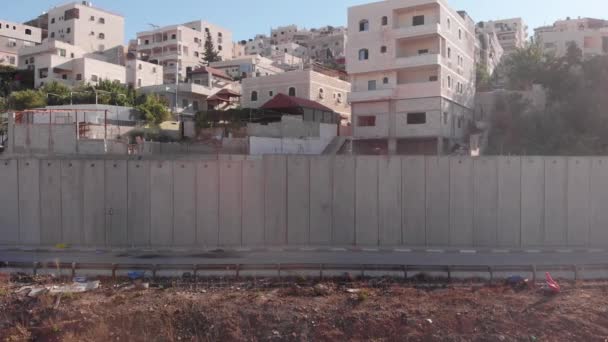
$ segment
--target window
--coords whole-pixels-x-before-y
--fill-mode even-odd
[[[51,32],[50,37],[53,38],[55,37],[55,33],[53,32]]]
[[[357,119],[357,125],[360,127],[372,127],[376,126],[376,116],[359,116]]]
[[[449,17],[447,20],[447,24],[448,30],[451,29],[451,21]]]
[[[258,101],[258,92],[256,91],[252,91],[251,96],[251,101],[254,102]]]
[[[71,28],[67,28],[66,31],[66,33],[69,33],[67,34],[71,33]]]
[[[448,88],[451,89],[452,87],[452,80],[451,76],[449,76],[447,77],[448,83]]]
[[[460,28],[458,32],[459,35],[459,39],[462,40],[462,31]]]
[[[324,90],[325,89],[321,88],[320,87],[318,95],[319,99],[324,99]]]
[[[414,16],[413,19],[413,26],[418,26],[425,25],[425,17],[424,15],[420,15],[418,16]]]
[[[96,75],[91,75],[91,81],[93,82],[97,82],[98,80],[98,76]]]
[[[220,45],[218,45],[218,51],[222,51],[223,49],[224,48]]]
[[[98,38],[103,40],[104,38],[105,40],[105,34],[103,33],[99,33]]]
[[[199,52],[194,52],[194,56],[197,57],[199,57],[199,55],[200,57]]]
[[[54,17],[53,19],[52,17],[51,22],[51,24],[54,24],[56,22]]]
[[[140,79],[137,80],[138,87],[141,87],[142,85],[142,80]]]
[[[369,50],[367,49],[363,49],[359,50],[359,60],[361,61],[370,59],[369,58]]]
[[[295,97],[296,95],[296,88],[294,87],[290,87],[288,90],[288,95],[292,97]]]
[[[143,65],[142,64],[138,64],[138,69],[141,70],[143,69]]]
[[[152,73],[157,73],[157,71],[156,67],[153,67],[152,69]]]
[[[368,90],[376,90],[377,86],[376,84],[376,80],[369,80],[368,83]]]
[[[460,116],[457,121],[457,127],[460,129],[462,125],[462,119]]]
[[[197,101],[193,101],[192,105],[193,109],[193,110],[198,111],[199,109],[199,102]]]
[[[273,91],[269,91],[269,97],[273,97],[274,94]]]
[[[64,49],[58,49],[59,55],[62,57],[66,57],[66,50]]]
[[[31,29],[26,29],[25,32],[26,35],[32,35],[32,33]]]
[[[445,112],[443,114],[443,121],[444,125],[447,125],[448,123],[448,114],[449,113]]]
[[[8,47],[16,47],[17,45],[17,44],[16,40],[12,39],[9,39],[8,45],[10,46]]]
[[[429,77],[429,82],[434,82],[438,81],[438,76],[433,76],[435,75]]]
[[[364,32],[369,31],[369,21],[367,20],[361,20],[359,23],[359,30],[360,32]]]
[[[101,24],[105,24],[105,18],[99,18],[98,22]]]
[[[387,26],[388,24],[388,18],[387,16],[383,16],[381,20],[382,26]]]
[[[384,77],[383,80],[383,84],[389,84],[389,78],[388,77]]]
[[[39,78],[44,79],[42,78],[47,78],[48,76],[48,68],[43,68],[39,69]]]
[[[62,78],[63,80],[67,80],[68,79],[67,75],[68,76],[67,74],[62,74]]]
[[[145,40],[144,43],[145,45],[149,45],[149,40]]]
[[[452,59],[451,58],[451,49],[449,46],[447,50],[448,58]]]
[[[77,74],[76,76],[76,80],[79,81],[83,80],[82,79],[82,74]]]
[[[172,34],[171,37],[172,40],[175,40],[176,38],[176,34]]]
[[[429,50],[427,49],[420,49],[422,50],[418,50],[418,54],[421,55],[429,54]]]
[[[223,34],[220,32],[218,32],[218,37],[221,38],[223,37]]]
[[[419,113],[408,113],[407,116],[407,124],[410,125],[416,125],[425,124],[426,122],[426,113],[421,112]]]
[[[94,16],[90,16],[90,21],[95,21],[95,17]]]
[[[189,101],[187,99],[183,99],[182,102],[182,108],[188,108],[189,106]]]
[[[380,50],[381,53],[385,53],[387,52],[387,48],[386,46],[382,46]]]
[[[16,64],[16,58],[14,56],[10,56],[9,59],[9,64],[14,65]]]

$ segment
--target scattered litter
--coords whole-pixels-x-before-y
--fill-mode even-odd
[[[74,277],[73,280],[74,283],[87,283],[88,281],[87,277],[85,276],[81,276],[77,277]]]
[[[529,281],[529,279],[523,277],[518,275],[514,275],[516,276],[510,276],[510,277],[506,279],[506,284],[512,288],[517,291],[521,291],[528,287]]]
[[[426,322],[430,324],[433,324],[433,321],[430,319],[426,319]]]
[[[316,284],[313,289],[316,296],[324,296],[329,294],[329,287],[323,284]]]
[[[349,293],[353,294],[360,293],[361,291],[361,289],[347,289],[346,292]]]
[[[29,291],[28,296],[33,298],[38,297],[38,296],[47,292],[48,292],[48,289],[43,287],[36,287],[38,288],[33,288]]]
[[[553,279],[549,272],[547,272],[546,275],[546,283],[544,287],[543,286],[543,290],[549,294],[551,294],[555,295],[561,292],[561,288],[559,284]]]
[[[128,273],[128,278],[132,280],[143,279],[145,275],[145,271],[131,271],[129,272]]]
[[[70,293],[81,293],[97,289],[100,285],[100,281],[91,281],[93,282],[81,283],[74,283],[70,285],[54,286],[50,286],[49,290],[51,294]]]

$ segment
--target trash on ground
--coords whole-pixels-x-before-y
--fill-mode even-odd
[[[77,277],[74,277],[73,280],[74,283],[84,283],[88,282],[88,280],[86,276],[81,276]]]
[[[97,289],[100,285],[100,281],[93,281],[85,283],[75,283],[68,285],[55,286],[51,286],[49,290],[51,294],[70,293],[81,293]]]
[[[128,278],[132,280],[143,279],[145,275],[145,271],[131,271],[129,272],[128,273]]]
[[[519,291],[523,290],[528,287],[529,283],[529,279],[523,277],[518,275],[514,275],[516,276],[510,276],[510,277],[506,279],[506,284],[512,288],[517,291]]]
[[[347,289],[346,292],[349,293],[354,294],[359,293],[362,291],[359,289]]]
[[[546,275],[546,283],[544,289],[551,294],[557,294],[561,292],[561,288],[559,284],[553,279],[549,272],[547,272]]]

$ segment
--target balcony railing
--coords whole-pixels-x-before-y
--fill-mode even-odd
[[[441,55],[437,54],[425,54],[423,55],[419,55],[399,57],[399,55],[395,60],[395,66],[403,68],[416,67],[428,65],[435,65],[441,63]]]
[[[441,96],[441,87],[440,82],[435,81],[433,82],[424,82],[400,84],[393,88],[368,91],[369,90],[358,91],[354,91],[349,94],[349,102],[361,102],[394,99],[408,99],[428,97]]]
[[[393,31],[394,36],[396,39],[405,38],[415,37],[419,36],[428,35],[439,34],[441,31],[441,27],[439,23],[430,24],[417,26],[406,26],[394,28]]]

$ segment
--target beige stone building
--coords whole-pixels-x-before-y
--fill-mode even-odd
[[[527,42],[528,36],[528,27],[521,18],[514,18],[510,19],[506,19],[491,21],[481,22],[477,24],[477,31],[480,33],[495,33],[506,55],[511,53],[519,48],[523,48]]]
[[[18,50],[23,47],[34,46],[41,43],[42,39],[42,30],[39,28],[27,25],[20,24],[0,19],[0,65],[12,66],[16,68],[18,65]]]
[[[387,149],[389,153],[445,153],[454,143],[463,141],[473,117],[475,86],[475,25],[465,12],[458,12],[449,7],[445,0],[389,0],[348,8],[348,29],[349,35],[346,55],[347,71],[351,78],[352,90],[350,98],[353,116],[353,134],[356,139],[379,139],[388,143]]]
[[[179,64],[179,75],[181,80],[185,80],[187,73],[197,68],[203,64],[204,46],[208,31],[212,37],[215,49],[223,60],[233,59],[233,51],[232,33],[228,30],[204,21],[195,21],[184,24],[168,26],[145,32],[137,33],[137,46],[136,50],[139,59],[164,66],[164,79],[166,83],[175,83],[176,68]]]
[[[492,75],[502,60],[504,54],[504,50],[495,32],[477,32],[477,40],[475,58],[479,66],[485,69],[489,75]]]
[[[257,55],[254,56],[247,56],[236,59],[212,63],[209,65],[213,68],[221,70],[231,77],[239,79],[244,78],[257,77],[273,75],[284,72],[282,71],[284,70],[274,65],[274,60]]]
[[[126,63],[126,79],[127,85],[135,89],[138,89],[142,87],[153,86],[163,84],[163,66],[135,59],[129,59]]]
[[[331,109],[346,118],[346,121],[350,121],[351,109],[347,100],[351,87],[350,83],[312,70],[301,70],[299,71],[292,71],[274,75],[254,78],[247,78],[242,81],[242,93],[241,104],[243,108],[258,108],[273,98],[280,93],[305,99],[315,101]]]
[[[566,55],[569,43],[574,43],[583,51],[583,55],[587,58],[608,53],[608,21],[599,19],[585,18],[569,19],[557,21],[551,26],[542,27],[535,29],[535,39],[541,46],[545,53],[552,53],[558,57]]]
[[[62,41],[79,47],[87,52],[103,51],[124,44],[125,40],[124,31],[124,17],[118,14],[95,7],[88,1],[70,3],[50,9],[46,15],[48,30],[48,39]]]

